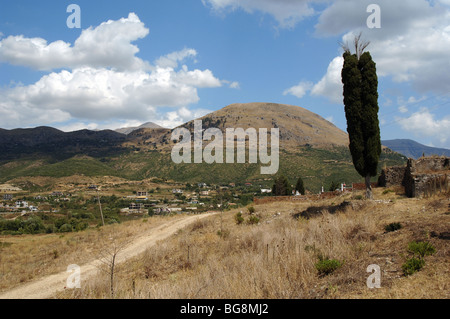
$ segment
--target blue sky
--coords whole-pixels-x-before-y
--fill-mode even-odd
[[[340,79],[342,52],[338,43],[349,41],[360,32],[371,44],[368,48],[377,64],[379,79],[379,98],[382,139],[411,138],[428,145],[450,148],[450,54],[450,0],[367,1],[363,0],[210,0],[120,1],[108,0],[84,1],[80,0],[64,1],[0,1],[0,127],[7,129],[48,125],[67,131],[86,128],[99,129],[133,126],[149,121],[171,128],[233,103],[258,102],[274,102],[301,106],[321,115],[345,131],[346,127]],[[377,3],[381,11],[381,28],[368,29],[366,22],[371,13],[366,10],[371,3]],[[81,12],[81,28],[68,28],[66,22],[71,13],[65,11],[71,3],[79,5]]]

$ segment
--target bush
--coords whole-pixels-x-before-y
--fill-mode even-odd
[[[256,224],[258,224],[260,220],[258,217],[254,216],[250,216],[247,221],[247,224],[251,225]]]
[[[414,257],[409,259],[408,259],[405,264],[402,265],[402,270],[404,275],[407,276],[411,275],[418,271],[422,269],[425,263],[426,262],[422,259],[419,259]]]
[[[385,231],[388,232],[392,232],[398,230],[402,228],[402,225],[400,223],[394,222],[396,223],[392,223],[385,226]]]
[[[402,270],[404,275],[407,276],[411,275],[420,270],[424,267],[425,263],[424,257],[428,255],[432,255],[436,252],[435,248],[428,242],[417,242],[413,241],[408,244],[408,251],[415,255],[411,258],[407,259],[405,264],[402,265]]]
[[[70,224],[63,224],[59,229],[58,231],[61,233],[65,233],[72,232],[73,230],[72,225]]]
[[[81,223],[77,223],[75,227],[75,231],[82,231],[86,230],[89,226],[90,225],[86,222],[79,222]]]
[[[25,234],[36,234],[45,232],[46,229],[42,221],[39,217],[31,217],[31,218],[23,222],[22,223],[23,228],[21,228],[22,232]]]
[[[237,213],[234,217],[234,218],[236,222],[236,224],[240,225],[241,224],[244,222],[244,218],[242,217],[242,213],[238,212],[240,213]]]
[[[419,256],[420,259],[423,259],[425,256],[434,254],[436,251],[434,247],[428,242],[416,242],[414,241],[409,243],[408,247],[408,251]]]
[[[251,207],[248,207],[248,210],[249,214],[254,214],[255,212],[255,208],[253,206],[249,206]]]
[[[330,274],[334,272],[334,271],[342,266],[342,264],[340,261],[333,259],[327,259],[329,258],[324,259],[320,258],[319,260],[320,261],[315,264],[315,268],[316,268],[320,277],[325,276]]]

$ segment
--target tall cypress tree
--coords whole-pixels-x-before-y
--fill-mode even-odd
[[[300,177],[299,177],[296,184],[295,189],[297,191],[302,195],[305,195],[305,191],[303,179]]]
[[[342,71],[342,81],[344,85],[344,101],[347,124],[347,130],[349,134],[350,142],[349,146],[354,166],[358,173],[365,178],[366,190],[366,198],[372,198],[372,190],[370,180],[372,176],[376,176],[381,149],[380,133],[378,115],[378,80],[376,72],[376,65],[369,52],[363,52],[368,43],[361,45],[359,36],[355,40],[355,45],[356,53],[352,55],[349,49],[345,46],[344,59],[344,65]]]

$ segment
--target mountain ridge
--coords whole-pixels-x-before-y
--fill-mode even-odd
[[[430,156],[435,155],[442,156],[440,155],[450,156],[450,149],[432,147],[421,144],[413,140],[409,139],[396,139],[392,140],[386,140],[382,141],[382,144],[394,151],[395,151],[408,157],[409,158],[417,159],[421,157],[425,154],[425,156]]]
[[[126,127],[113,130],[116,131],[116,132],[128,135],[134,131],[141,129],[147,129],[145,128],[152,129],[164,129],[164,128],[152,122],[148,122],[136,127]]]

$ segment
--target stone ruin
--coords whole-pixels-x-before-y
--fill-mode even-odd
[[[409,197],[428,197],[442,193],[449,193],[450,189],[450,157],[440,156],[442,157],[433,156],[435,157],[423,157],[417,160],[411,159],[408,160],[406,167],[398,166],[383,169],[378,181],[379,186],[384,187],[389,187],[401,185],[405,190],[405,194]]]

